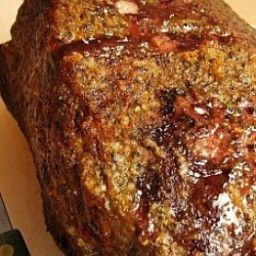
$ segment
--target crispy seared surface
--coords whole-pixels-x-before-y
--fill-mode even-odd
[[[234,14],[231,9],[220,0],[68,0],[26,0],[12,29],[12,41],[0,47],[0,71],[1,93],[9,109],[13,113],[29,142],[35,161],[41,186],[47,225],[59,245],[67,255],[121,255],[201,256],[256,255],[255,227],[256,223],[256,107],[256,67],[256,32]]]

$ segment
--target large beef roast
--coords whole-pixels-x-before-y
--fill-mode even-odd
[[[58,244],[68,256],[108,255],[113,256],[235,256],[256,256],[256,33],[225,4],[218,0],[26,0],[20,10],[15,24],[12,29],[12,40],[0,47],[0,64],[1,92],[7,106],[18,122],[30,145],[38,172],[47,226]]]

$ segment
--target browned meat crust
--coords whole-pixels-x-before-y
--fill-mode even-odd
[[[256,33],[225,4],[218,0],[26,0],[21,8],[16,22],[12,29],[12,41],[0,47],[0,87],[2,95],[9,109],[15,117],[27,138],[34,156],[42,191],[47,226],[58,244],[67,255],[158,255],[201,256],[256,255],[256,239],[255,235],[256,217],[256,142],[256,67]]]

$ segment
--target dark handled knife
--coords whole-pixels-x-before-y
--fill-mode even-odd
[[[28,256],[30,255],[28,251],[27,247],[21,234],[18,230],[13,229],[5,206],[3,200],[3,199],[0,192],[0,256]]]

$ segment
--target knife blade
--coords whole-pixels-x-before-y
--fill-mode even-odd
[[[3,233],[9,231],[13,229],[8,214],[4,203],[3,200],[1,193],[0,194],[0,233]]]
[[[29,252],[22,236],[22,235],[19,230],[17,230],[13,229],[12,225],[5,206],[1,193],[0,194],[0,256],[30,256]]]

